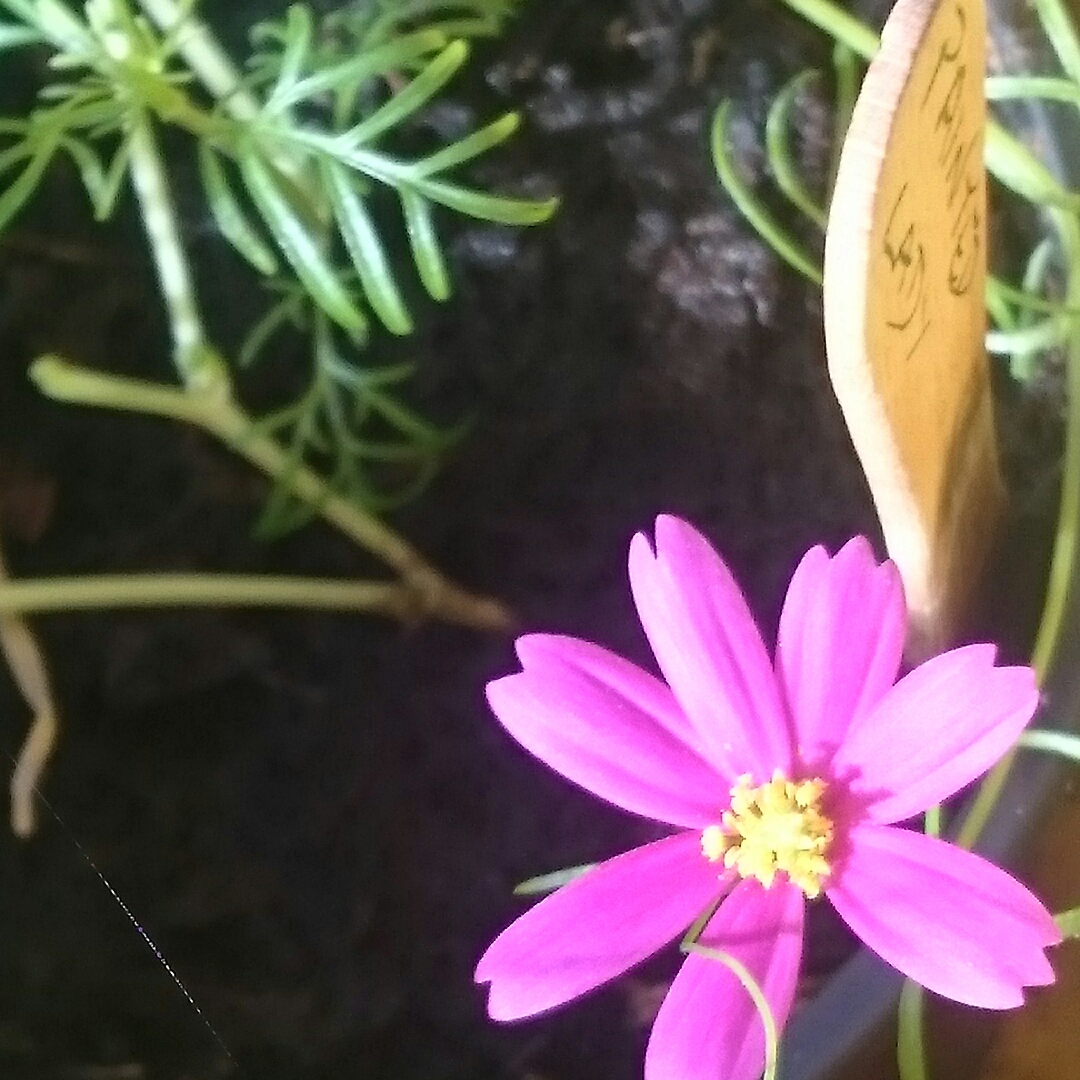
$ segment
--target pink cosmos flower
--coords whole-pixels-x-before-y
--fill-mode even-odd
[[[490,983],[489,1015],[512,1021],[553,1008],[621,974],[676,938],[721,895],[727,894],[700,937],[701,944],[726,951],[751,971],[781,1026],[792,1005],[800,963],[806,901],[822,892],[864,943],[910,978],[941,995],[970,1005],[999,1009],[1021,1005],[1023,987],[1049,984],[1055,977],[1043,950],[1061,939],[1050,915],[1028,890],[995,865],[944,841],[894,826],[945,800],[987,770],[1016,740],[1039,702],[1032,670],[995,666],[993,645],[971,645],[934,657],[898,680],[906,619],[902,588],[893,563],[877,564],[867,540],[855,537],[832,558],[819,546],[806,553],[789,584],[772,663],[733,575],[704,538],[683,520],[667,516],[657,519],[655,553],[641,533],[631,543],[628,572],[638,613],[667,684],[591,642],[565,637],[529,634],[516,643],[523,670],[488,685],[490,707],[515,740],[564,776],[620,808],[676,827],[676,833],[603,862],[534,906],[494,940],[478,964],[476,981]],[[690,954],[675,978],[654,1022],[645,1061],[645,1080],[751,1080],[763,1070],[765,1035],[750,997],[726,965]]]

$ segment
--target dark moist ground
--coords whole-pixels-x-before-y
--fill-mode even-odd
[[[676,962],[670,956],[551,1018],[504,1028],[489,1023],[470,973],[485,943],[524,907],[510,893],[521,878],[625,850],[656,832],[579,792],[516,749],[485,709],[483,684],[514,667],[510,641],[434,624],[409,633],[377,619],[301,613],[166,612],[56,616],[38,620],[63,705],[63,736],[45,791],[65,825],[48,818],[30,844],[0,835],[0,1073],[23,1080],[132,1080],[242,1076],[277,1080],[637,1077],[650,1015]],[[821,47],[816,37],[770,2],[537,0],[499,46],[483,49],[457,92],[486,118],[511,105],[526,111],[527,133],[488,163],[482,181],[565,195],[555,223],[526,233],[449,222],[457,296],[439,311],[415,298],[428,322],[406,353],[417,361],[416,404],[444,419],[475,409],[477,423],[428,494],[395,523],[456,580],[506,599],[527,627],[582,635],[650,664],[629,598],[624,564],[629,538],[663,509],[688,516],[719,544],[771,635],[787,577],[806,547],[876,530],[871,506],[825,376],[818,296],[761,247],[717,188],[706,150],[708,116],[722,95],[740,101],[738,139],[759,171],[755,140],[770,93]],[[0,492],[9,557],[19,575],[147,569],[208,569],[362,576],[380,569],[321,524],[267,547],[249,538],[265,487],[240,462],[200,435],[166,423],[49,405],[25,381],[27,361],[48,348],[100,367],[169,380],[164,328],[136,223],[95,229],[69,176],[58,174],[0,246]],[[1058,400],[1054,386],[1024,395],[1005,387],[1001,424],[1021,516],[1044,514],[1053,499]],[[184,215],[215,337],[230,348],[263,301],[187,192]],[[152,935],[239,1064],[229,1061],[79,853],[78,842]],[[0,691],[5,750],[15,752],[28,718],[5,674]],[[284,388],[301,353],[287,348],[247,390],[255,401]],[[821,167],[828,124],[811,110],[804,114],[807,162]],[[824,971],[847,944],[831,929],[813,941],[813,968]],[[249,16],[219,3],[238,32]],[[1013,590],[1037,596],[1038,580]]]

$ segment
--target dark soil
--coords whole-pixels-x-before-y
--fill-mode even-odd
[[[523,907],[510,892],[523,877],[617,853],[655,832],[577,791],[518,750],[487,712],[482,686],[514,666],[510,641],[435,624],[410,632],[376,619],[298,613],[162,612],[51,616],[37,621],[63,702],[63,738],[44,791],[57,813],[28,844],[0,835],[0,1072],[24,1080],[167,1080],[235,1076],[281,1080],[637,1077],[650,1016],[673,962],[670,957],[552,1017],[507,1028],[488,1023],[471,971],[485,944]],[[474,409],[478,420],[430,491],[395,523],[456,580],[508,600],[527,627],[586,636],[649,664],[624,575],[628,539],[663,510],[685,515],[706,531],[732,564],[770,635],[789,573],[806,547],[877,531],[871,504],[826,377],[818,295],[760,245],[719,190],[707,154],[708,117],[721,96],[738,98],[746,160],[762,169],[755,141],[768,98],[791,72],[822,55],[818,37],[766,0],[711,5],[703,0],[536,0],[499,45],[481,49],[460,94],[482,116],[521,106],[528,131],[484,166],[486,183],[562,192],[565,204],[553,224],[523,233],[449,222],[457,297],[429,317],[407,352],[417,361],[416,406],[446,419]],[[50,405],[25,380],[26,363],[47,348],[111,370],[170,378],[155,285],[133,220],[104,231],[92,226],[69,177],[60,172],[0,246],[0,499],[9,558],[19,576],[155,568],[372,575],[379,567],[320,523],[268,546],[250,538],[265,487],[242,464],[205,437],[164,423]],[[1003,383],[1003,437],[1024,520],[1043,520],[1053,500],[1057,394],[1022,392]],[[262,301],[244,269],[220,246],[193,196],[185,216],[216,338],[231,348]],[[228,1059],[81,854],[86,853],[154,939],[232,1055]],[[3,747],[14,753],[28,717],[5,673],[0,675]],[[811,168],[823,162],[828,123],[810,108],[802,145]],[[253,401],[273,389],[252,378]],[[241,6],[219,3],[237,25]]]

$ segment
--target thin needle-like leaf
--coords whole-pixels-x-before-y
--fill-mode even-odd
[[[398,66],[446,47],[447,40],[445,35],[437,31],[426,29],[399,38],[377,49],[366,51],[351,59],[314,73],[299,81],[286,93],[279,94],[278,107],[286,107],[345,86],[352,86],[374,76],[382,74]]]
[[[38,44],[45,41],[43,35],[32,27],[6,24],[0,24],[0,52],[31,44]]]
[[[427,198],[468,216],[501,224],[522,226],[539,224],[549,219],[558,207],[560,201],[556,196],[543,200],[530,200],[499,196],[473,190],[440,180],[425,178],[413,182],[416,189]]]
[[[6,227],[14,216],[19,212],[35,191],[59,144],[59,138],[55,137],[36,147],[24,169],[11,185],[0,194],[0,233]]]
[[[304,6],[297,4],[288,8],[284,36],[284,50],[282,54],[277,81],[266,102],[265,109],[268,113],[280,112],[285,108],[285,104],[301,77],[309,55],[313,29],[310,11]]]
[[[813,198],[803,183],[793,159],[788,138],[791,111],[800,92],[811,82],[820,77],[817,71],[809,70],[798,74],[788,82],[774,100],[768,112],[765,129],[767,153],[777,184],[789,201],[823,231],[827,220],[827,213]]]
[[[353,262],[371,307],[391,332],[400,335],[412,333],[413,324],[393,277],[378,234],[363,201],[356,191],[354,178],[345,167],[326,158],[320,162],[326,188],[342,238]]]
[[[401,188],[398,193],[401,203],[410,245],[420,278],[429,295],[437,301],[445,301],[451,294],[451,284],[434,225],[431,206],[425,198],[407,188]]]
[[[596,863],[589,863],[574,866],[550,873],[530,878],[518,884],[513,890],[514,895],[523,896],[537,895],[553,891],[576,879],[595,867]]]
[[[448,170],[476,157],[504,141],[518,129],[520,122],[519,114],[511,112],[460,140],[416,162],[413,167],[415,174],[419,177],[425,177]]]
[[[248,219],[233,192],[224,168],[210,144],[201,140],[198,149],[198,159],[200,174],[210,210],[219,230],[225,239],[257,270],[265,276],[275,275],[278,270],[277,260],[271,250]]]
[[[454,75],[465,61],[468,55],[468,46],[465,41],[460,40],[449,43],[419,74],[368,117],[340,137],[343,147],[354,148],[370,142],[430,101]]]
[[[822,272],[801,247],[775,220],[744,183],[730,158],[727,148],[727,125],[732,103],[726,99],[716,110],[712,127],[712,150],[714,162],[721,183],[736,206],[750,224],[778,255],[815,284],[822,285]]]
[[[364,341],[367,331],[367,320],[352,299],[316,241],[277,184],[272,171],[255,148],[245,147],[240,152],[239,165],[246,188],[282,252],[319,307],[356,341]]]

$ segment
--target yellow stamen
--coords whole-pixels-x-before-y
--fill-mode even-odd
[[[754,787],[750,775],[742,776],[731,791],[731,806],[721,817],[721,824],[708,826],[701,834],[702,853],[710,861],[723,861],[726,869],[734,869],[740,876],[757,878],[767,889],[781,871],[810,898],[818,896],[831,868],[827,856],[833,837],[833,824],[821,811],[821,801],[827,786],[820,778],[792,782],[778,769],[768,783]]]

